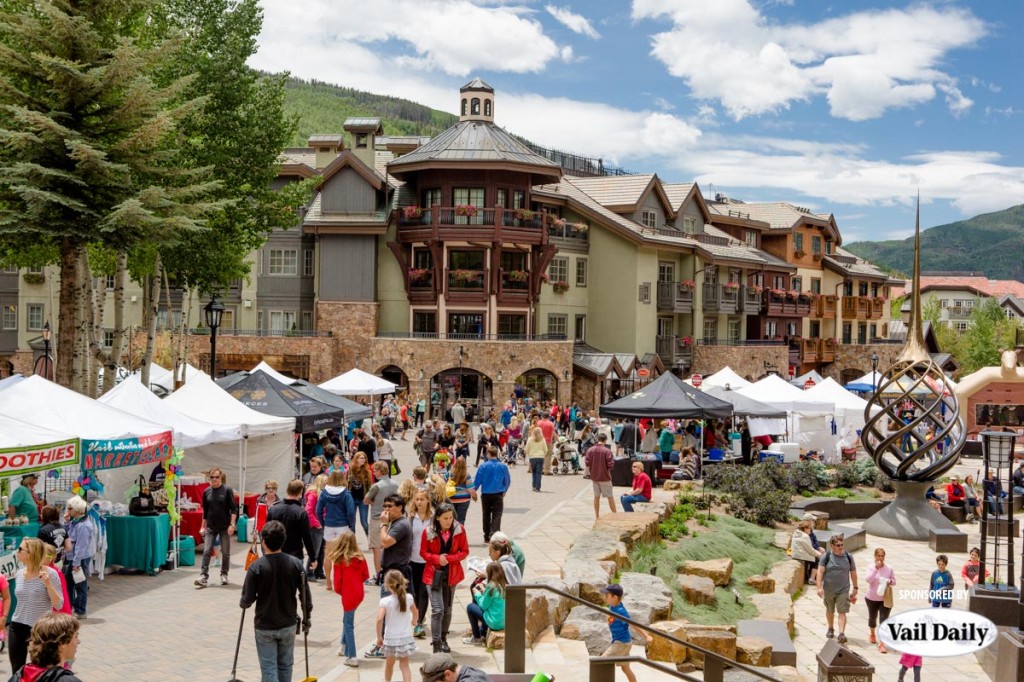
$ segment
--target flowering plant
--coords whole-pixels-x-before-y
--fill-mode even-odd
[[[553,220],[553,225],[558,228],[563,228],[566,226],[567,222],[564,218],[557,218]]]
[[[575,223],[575,227],[580,233],[584,233],[588,232],[589,228],[589,224],[585,223]]]
[[[685,279],[680,282],[681,287],[687,290],[691,290],[695,288],[695,281],[693,280]]]
[[[409,276],[410,282],[423,282],[428,280],[430,275],[430,269],[409,269]]]
[[[406,219],[413,219],[422,217],[423,213],[423,209],[418,206],[406,206],[403,210],[403,214]]]
[[[685,336],[680,339],[681,344],[685,346],[689,346],[693,344],[693,338],[690,336]]]
[[[748,291],[749,291],[755,294],[759,294],[763,292],[763,287],[755,284],[748,287]]]
[[[545,272],[541,274],[540,279],[542,282],[548,282],[549,278],[547,272]]]
[[[472,217],[476,215],[478,211],[477,207],[473,205],[459,205],[455,207],[455,213],[459,216]]]
[[[883,296],[875,296],[873,300],[880,303],[884,303],[887,299]]]
[[[524,270],[511,270],[506,273],[510,281],[517,282],[523,282],[527,281],[528,277],[528,272]]]
[[[773,288],[769,290],[773,296],[780,297],[785,296],[786,292],[784,289],[777,288]]]
[[[464,283],[470,283],[475,282],[479,279],[482,279],[483,272],[481,271],[464,269],[456,269],[451,271],[452,278],[457,282]]]
[[[796,290],[790,290],[786,292],[787,298],[794,299],[798,298],[800,294],[800,291]]]
[[[514,211],[515,218],[522,220],[529,220],[535,218],[535,213],[529,209],[519,208]]]
[[[568,282],[564,281],[558,281],[553,283],[553,290],[557,293],[563,293],[569,290],[569,286]]]
[[[726,290],[735,291],[739,289],[740,285],[738,282],[732,281],[724,283],[724,287]]]

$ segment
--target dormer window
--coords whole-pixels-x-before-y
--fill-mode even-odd
[[[368,148],[368,134],[364,133],[356,133],[355,148]]]
[[[319,153],[328,153],[332,151],[333,150],[329,147],[319,147],[318,150]]]
[[[468,107],[468,100],[464,98],[461,101],[461,115],[463,116],[467,115]]]
[[[471,102],[471,114],[475,116],[480,115],[480,98],[473,98]]]
[[[489,117],[492,116],[492,101],[488,99],[484,101],[484,115]]]

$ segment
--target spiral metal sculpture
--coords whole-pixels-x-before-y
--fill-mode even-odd
[[[914,255],[914,265],[911,315],[906,344],[893,365],[885,370],[881,381],[865,410],[865,427],[862,432],[862,443],[880,470],[896,481],[928,482],[937,479],[954,466],[966,439],[966,429],[953,388],[942,371],[931,359],[923,339],[920,294],[920,209],[918,200]]]

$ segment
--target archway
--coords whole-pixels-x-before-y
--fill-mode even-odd
[[[531,398],[535,403],[540,402],[549,403],[552,399],[557,399],[558,391],[558,379],[552,372],[539,368],[533,368],[523,373],[515,379],[514,392],[517,398]]]
[[[852,382],[866,374],[866,372],[857,368],[849,368],[841,370],[840,374],[840,379],[839,383],[844,386],[848,383]]]
[[[409,390],[409,380],[404,370],[394,365],[387,365],[378,370],[376,374],[382,378],[397,385],[396,394],[402,393]]]
[[[458,400],[467,408],[467,421],[472,421],[482,415],[487,415],[493,406],[493,388],[491,378],[477,370],[466,367],[452,367],[438,373],[431,378],[430,388],[431,418],[450,419],[449,408]]]

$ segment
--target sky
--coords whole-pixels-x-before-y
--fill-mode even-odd
[[[411,100],[457,114],[460,86],[478,76],[495,88],[495,123],[540,145],[593,157],[634,172],[655,173],[666,182],[698,182],[707,198],[719,193],[745,201],[785,201],[834,215],[845,242],[902,238],[913,232],[915,197],[920,190],[923,228],[1024,204],[1024,53],[1018,33],[1024,22],[1024,3],[1014,0],[935,0],[931,2],[782,0],[526,0],[261,0],[265,21],[251,66]]]

